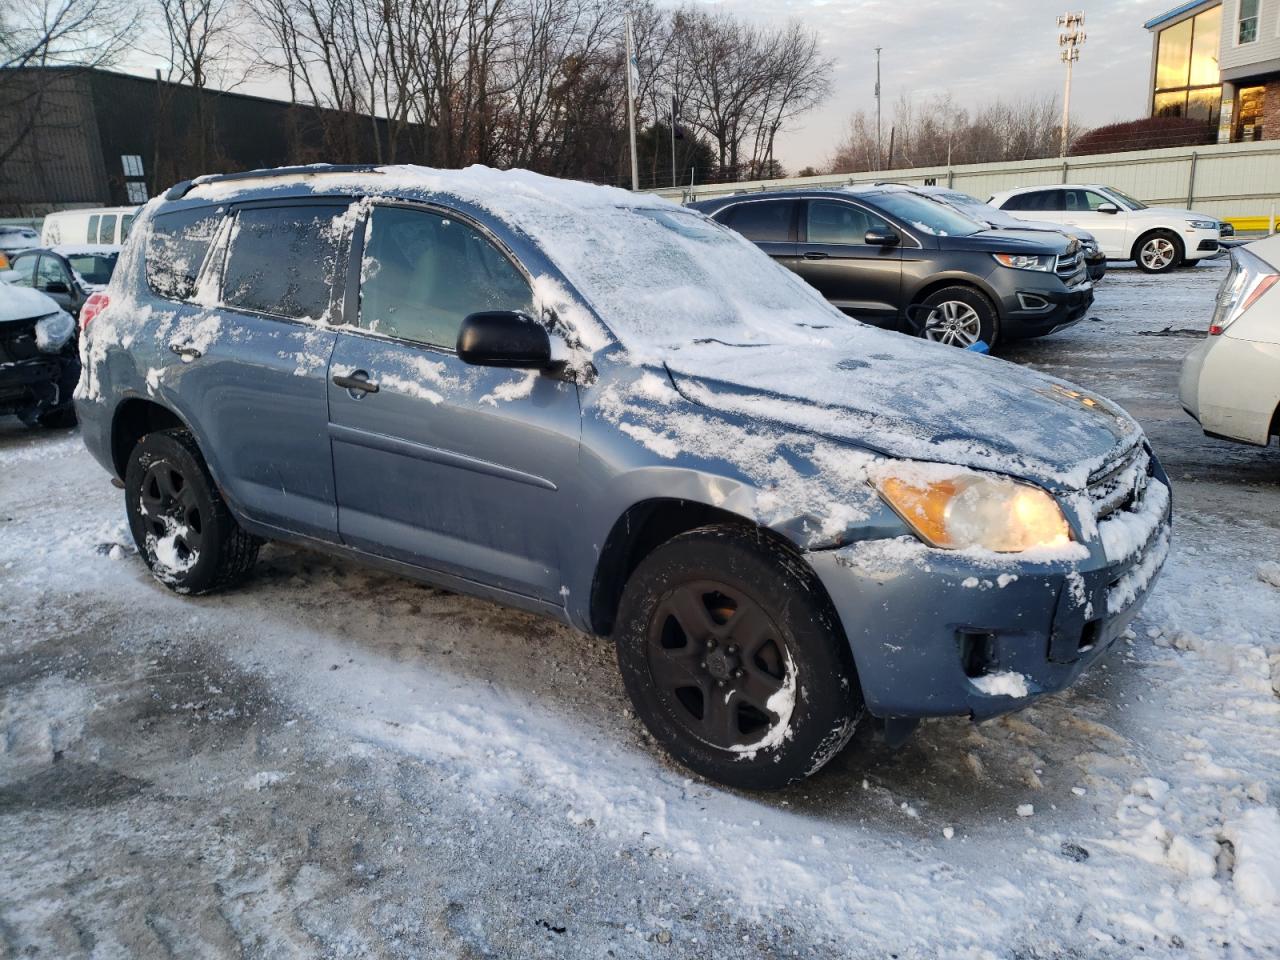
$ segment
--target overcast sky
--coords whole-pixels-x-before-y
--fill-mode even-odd
[[[1086,126],[1137,118],[1145,112],[1152,40],[1141,24],[1177,5],[1178,0],[1096,0],[1073,6],[1048,0],[775,0],[724,0],[722,5],[747,19],[781,22],[797,17],[820,33],[826,53],[836,60],[832,98],[821,108],[809,114],[780,141],[779,159],[793,172],[806,164],[820,165],[830,157],[851,113],[859,109],[874,111],[875,46],[882,46],[882,89],[887,127],[892,105],[903,92],[914,98],[950,91],[961,104],[972,108],[997,97],[1013,98],[1062,92],[1065,70],[1058,58],[1056,18],[1069,10],[1085,11],[1087,40],[1073,75],[1072,117]]]

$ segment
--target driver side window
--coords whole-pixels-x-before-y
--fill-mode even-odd
[[[39,266],[36,272],[36,289],[43,291],[68,292],[70,279],[62,263],[47,255],[40,258]]]
[[[464,317],[482,311],[512,310],[534,315],[530,285],[514,264],[479,231],[459,220],[428,211],[388,206],[374,208],[367,223],[361,273],[359,326],[366,330],[453,350]]]
[[[864,245],[867,232],[871,230],[890,230],[888,223],[866,210],[849,203],[823,200],[812,200],[808,205],[807,236],[808,243],[824,244]]]

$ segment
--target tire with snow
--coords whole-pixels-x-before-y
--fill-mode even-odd
[[[146,434],[133,449],[128,462],[125,479],[126,508],[132,535],[139,551],[156,579],[180,594],[203,594],[230,586],[244,579],[256,560],[261,541],[240,528],[218,492],[191,432],[177,428]]]
[[[627,582],[620,605],[616,632],[618,660],[624,683],[642,721],[675,759],[702,775],[729,786],[751,789],[778,789],[816,772],[850,740],[864,707],[848,647],[826,595],[800,557],[762,532],[731,525],[710,525],[676,536],[645,557]]]

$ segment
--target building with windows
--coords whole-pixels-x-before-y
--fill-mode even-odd
[[[1280,139],[1280,0],[1190,0],[1145,23],[1153,38],[1150,115],[1201,119],[1218,127],[1218,143]]]

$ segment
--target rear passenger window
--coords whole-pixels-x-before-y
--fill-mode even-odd
[[[508,310],[533,314],[531,287],[515,265],[478,230],[456,219],[429,212],[398,207],[375,207],[368,222],[362,269],[359,322],[364,329],[454,350],[462,320],[472,312]]]
[[[88,220],[86,235],[86,242],[91,243],[98,243],[98,238],[99,222],[100,218],[99,215],[91,215]]]
[[[761,242],[787,242],[793,240],[792,227],[795,205],[795,201],[753,201],[731,207],[723,222],[729,227],[752,241]]]
[[[146,242],[146,273],[149,286],[156,294],[170,299],[185,300],[193,295],[200,270],[222,220],[222,214],[210,206],[158,215],[152,220]]]
[[[110,244],[114,243],[114,237],[117,218],[116,215],[102,215],[97,242],[104,244]]]
[[[132,224],[134,220],[134,215],[124,215],[121,220],[121,229],[120,242],[123,244],[128,237],[131,231]]]
[[[1062,189],[1051,189],[1027,193],[1011,197],[1003,208],[1010,210],[1035,211],[1053,211],[1066,209]]]
[[[291,205],[279,207],[242,209],[238,212],[229,247],[223,278],[223,302],[228,306],[290,318],[323,321],[328,319],[332,285],[336,273],[339,231],[334,222],[344,207]]]

